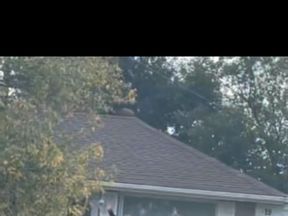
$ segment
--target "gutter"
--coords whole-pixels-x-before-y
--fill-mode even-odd
[[[284,199],[285,201],[284,202],[285,206],[284,209],[285,207],[288,212],[288,195],[287,193]]]
[[[105,189],[116,190],[120,192],[127,192],[142,193],[167,196],[173,196],[184,197],[219,200],[234,201],[252,202],[270,204],[277,204],[279,205],[288,204],[288,200],[287,196],[280,196],[260,195],[252,194],[236,193],[228,192],[210,191],[206,190],[186,189],[181,188],[163,187],[159,186],[141,185],[134,184],[118,183],[114,183],[102,182],[102,185]]]

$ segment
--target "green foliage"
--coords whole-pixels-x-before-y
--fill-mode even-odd
[[[201,58],[198,58],[189,65],[181,64],[179,65],[175,59],[171,59],[164,57],[138,57],[135,61],[135,58],[122,57],[120,60],[120,66],[123,71],[123,75],[125,79],[126,83],[137,89],[137,103],[131,107],[135,112],[138,117],[154,127],[165,131],[168,126],[174,126],[177,132],[180,130],[179,125],[174,115],[175,111],[180,110],[184,112],[190,111],[197,107],[201,103],[205,103],[204,99],[190,92],[192,91],[200,91],[203,95],[209,99],[209,102],[216,103],[218,99],[217,91],[215,91],[219,86],[216,82],[212,81],[214,69],[210,59],[205,59],[206,65],[200,65]]]
[[[233,90],[233,97],[229,97],[230,103],[242,110],[247,117],[246,125],[249,131],[245,136],[250,137],[250,149],[249,160],[253,168],[252,174],[268,184],[288,193],[287,176],[288,161],[287,154],[287,121],[288,115],[287,102],[288,58],[284,57],[240,57],[235,59],[230,63],[223,66],[223,75],[230,78],[230,82],[227,87]]]
[[[287,88],[286,84],[288,76],[287,70],[288,66],[287,58],[257,57],[241,57],[237,58],[222,58],[219,62],[211,63],[214,70],[214,78],[208,78],[208,81],[215,79],[222,88],[222,99],[221,103],[216,103],[215,112],[208,112],[201,107],[202,112],[196,112],[195,108],[189,112],[177,112],[176,116],[182,128],[182,132],[178,138],[209,155],[217,158],[228,165],[247,173],[284,192],[288,192],[287,177],[288,160],[287,155],[287,102]],[[195,77],[193,80],[204,87],[209,85],[202,80],[197,80]],[[205,64],[203,60],[198,66],[198,74],[201,70],[201,67]],[[205,95],[205,91],[198,89],[199,95]],[[214,91],[220,94],[219,89],[214,84]],[[210,70],[204,69],[205,73]]]
[[[125,79],[126,84],[133,88],[137,89],[137,103],[132,105],[131,107],[139,118],[146,121],[151,125],[157,128],[166,129],[166,122],[170,120],[171,116],[165,115],[171,111],[170,105],[173,100],[172,89],[171,81],[168,80],[173,77],[174,69],[172,68],[168,70],[169,66],[167,58],[163,57],[138,57],[136,62],[135,58],[129,57],[120,57],[120,66],[123,71],[123,75]]]
[[[99,120],[96,114],[107,110],[115,101],[122,98],[123,86],[120,71],[112,57],[8,57],[4,57],[1,70],[5,73],[3,81],[6,87],[14,88],[15,92],[12,97],[6,96],[1,98],[2,104],[0,112],[0,215],[15,216],[41,215],[45,216],[66,215],[82,215],[88,205],[90,194],[102,190],[100,182],[105,176],[109,174],[99,168],[91,169],[90,161],[100,161],[103,156],[103,150],[100,143],[96,143],[84,148],[80,146],[75,142],[82,135],[93,132],[92,128],[96,128]],[[64,131],[58,130],[56,138],[54,129],[60,120],[71,117],[73,112],[84,111],[88,113],[89,127],[78,133],[65,135]],[[88,179],[95,181],[89,184]]]

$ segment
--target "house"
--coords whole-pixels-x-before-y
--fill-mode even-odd
[[[288,216],[288,199],[285,194],[223,164],[215,159],[204,154],[174,139],[168,135],[151,127],[131,114],[125,116],[113,115],[102,116],[102,127],[96,129],[94,135],[81,140],[81,145],[88,145],[97,141],[102,142],[105,153],[103,166],[110,166],[114,164],[119,168],[114,184],[105,184],[106,192],[101,195],[97,194],[92,198],[90,216],[108,216],[107,207],[111,206],[118,216],[178,216],[269,216]],[[72,131],[86,126],[86,119],[84,114],[77,114],[72,118],[66,121],[65,125]]]

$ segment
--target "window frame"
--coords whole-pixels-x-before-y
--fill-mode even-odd
[[[119,192],[118,201],[118,207],[117,216],[123,216],[124,210],[125,201],[125,197],[145,198],[152,198],[170,201],[177,201],[202,203],[213,204],[215,205],[214,216],[217,216],[217,212],[219,201],[217,200],[210,199],[206,199],[194,197],[189,197],[173,196],[169,196],[169,197],[161,195],[154,194],[148,193],[141,193],[123,192]]]

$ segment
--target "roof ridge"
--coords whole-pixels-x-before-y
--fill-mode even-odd
[[[270,192],[267,190],[273,190],[284,195],[286,195],[284,193],[274,188],[269,186],[262,182],[252,177],[247,174],[242,173],[239,171],[225,164],[219,160],[213,157],[207,155],[196,149],[195,148],[184,143],[171,136],[159,131],[140,119],[135,116],[133,116],[140,125],[143,126],[148,129],[158,133],[162,136],[169,140],[173,142],[179,147],[184,149],[190,152],[190,153],[202,158],[210,163],[214,164],[215,165],[224,171],[226,171],[234,175],[235,176],[240,178],[254,186],[259,186],[259,182],[261,185],[262,189],[266,191],[266,192]]]

